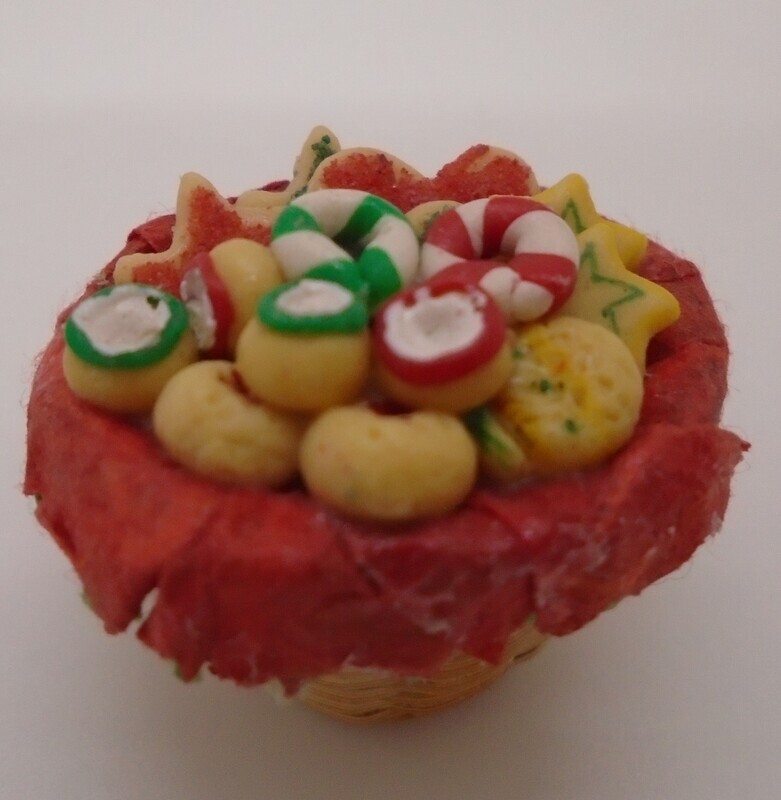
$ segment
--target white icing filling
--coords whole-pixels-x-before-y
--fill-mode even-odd
[[[189,318],[199,349],[207,350],[215,345],[217,324],[212,305],[200,268],[189,269],[183,278],[180,287],[180,293],[187,309]]]
[[[349,308],[353,301],[353,296],[351,292],[337,283],[315,279],[302,279],[297,285],[280,295],[276,302],[278,308],[289,315],[298,317],[332,315],[338,314]]]
[[[456,292],[449,292],[432,298],[427,290],[421,289],[415,295],[417,302],[410,306],[398,301],[388,307],[385,317],[385,335],[388,345],[398,356],[415,361],[428,361],[462,350],[474,342],[482,334],[484,323],[475,297]]]
[[[89,339],[94,349],[106,356],[113,356],[146,348],[157,343],[171,316],[170,309],[158,292],[151,288],[144,288],[134,285],[125,285],[116,288],[108,294],[96,295],[85,300],[73,311],[72,319]]]

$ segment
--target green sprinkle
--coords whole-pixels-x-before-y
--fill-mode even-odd
[[[94,612],[94,606],[91,599],[85,590],[81,590],[80,597],[85,606]]]
[[[524,358],[526,354],[523,347],[515,347],[512,352],[512,358],[516,360],[520,360]]]
[[[311,166],[307,176],[305,185],[293,194],[293,199],[299,197],[307,192],[308,188],[308,184],[317,168],[325,159],[331,156],[334,152],[331,146],[331,137],[325,134],[319,141],[314,143],[310,146],[315,154],[315,158]]]
[[[320,141],[312,144],[311,149],[315,152],[316,157],[309,175],[310,178],[317,166],[325,159],[333,154],[333,150],[330,146],[331,142],[330,136],[326,135],[321,137]]]
[[[569,418],[565,420],[564,425],[565,429],[570,433],[575,434],[579,432],[579,427],[575,420]]]
[[[38,504],[41,502],[42,498],[42,494],[38,493],[36,493],[33,495],[35,503]]]
[[[547,379],[542,379],[539,384],[539,390],[543,393],[547,393],[552,391],[553,387],[552,383]]]

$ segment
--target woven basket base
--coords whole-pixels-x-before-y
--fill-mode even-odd
[[[547,637],[535,629],[532,623],[526,623],[513,634],[499,664],[490,664],[468,655],[457,652],[434,676],[423,678],[401,677],[371,669],[345,668],[336,673],[310,681],[299,693],[299,699],[312,708],[338,719],[353,722],[368,722],[397,720],[420,716],[441,710],[469,698],[499,678],[512,663],[524,660],[535,654]]]

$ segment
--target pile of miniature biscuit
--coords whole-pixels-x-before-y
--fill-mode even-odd
[[[291,185],[243,194],[231,208],[270,228],[269,242],[205,231],[194,201],[212,187],[197,175],[183,178],[172,248],[157,259],[164,269],[149,277],[150,257],[126,256],[117,263],[112,283],[81,300],[65,322],[64,372],[70,388],[82,399],[111,413],[151,416],[152,430],[169,457],[191,471],[217,481],[280,488],[300,477],[313,497],[350,516],[381,521],[409,521],[450,511],[465,499],[480,477],[507,482],[587,468],[606,460],[631,438],[642,405],[645,352],[649,339],[678,318],[678,303],[665,289],[633,273],[645,252],[645,236],[597,215],[584,180],[575,174],[531,197],[498,196],[461,203],[442,197],[403,212],[387,200],[362,190],[318,186],[319,168],[343,155],[331,133],[317,128],[305,145]],[[218,244],[198,250],[198,239]]]

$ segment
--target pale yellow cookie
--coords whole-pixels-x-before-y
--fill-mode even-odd
[[[309,491],[324,502],[349,515],[366,519],[393,522],[409,521],[447,512],[459,504],[472,489],[477,474],[477,450],[464,425],[454,416],[424,411],[392,416],[378,414],[369,408],[354,406],[331,409],[316,419],[303,438],[300,458],[301,472]]]
[[[598,463],[619,449],[631,436],[638,419],[643,395],[642,376],[628,348],[618,337],[598,325],[578,319],[562,317],[545,324],[531,326],[520,334],[515,347],[513,376],[491,407],[499,425],[512,435],[528,461],[516,460],[519,475],[534,473],[552,473],[578,469]],[[514,477],[505,464],[498,463],[493,471]],[[484,457],[491,461],[491,455],[483,448]]]
[[[283,191],[251,190],[243,193],[236,199],[236,205],[240,208],[266,208],[285,205],[301,193],[307,189],[307,185],[318,166],[325,160],[340,151],[340,144],[335,134],[325,126],[316,126],[307,137],[294,164],[293,177],[289,185]]]
[[[506,341],[490,361],[465,376],[439,384],[417,384],[403,380],[381,365],[377,365],[376,373],[379,386],[392,398],[407,407],[433,410],[451,413],[461,413],[481,405],[497,394],[511,376],[513,365],[509,341]]]
[[[239,338],[236,351],[236,366],[248,388],[257,397],[281,408],[306,412],[313,412],[351,402],[360,395],[368,379],[370,360],[370,342],[367,330],[351,333],[336,333],[311,335],[278,332],[261,323],[255,316],[246,326]]]
[[[235,352],[236,343],[241,332],[249,320],[254,317],[259,299],[271,289],[280,284],[283,280],[281,269],[270,248],[248,239],[231,239],[216,246],[209,252],[216,273],[222,281],[228,293],[234,313],[234,319],[228,334],[228,348],[231,353]]]
[[[88,363],[77,356],[70,348],[66,347],[63,354],[63,370],[68,385],[77,396],[101,408],[118,413],[141,414],[151,410],[160,392],[172,376],[197,359],[198,349],[193,332],[186,330],[177,345],[163,360],[145,367],[120,369],[103,367]]]
[[[152,419],[155,434],[171,457],[194,472],[219,481],[238,483],[255,483],[270,487],[278,487],[291,479],[297,471],[299,443],[305,427],[304,421],[297,416],[279,411],[253,401],[242,391],[235,377],[233,363],[212,360],[199,362],[184,369],[168,382],[155,404]]]

